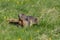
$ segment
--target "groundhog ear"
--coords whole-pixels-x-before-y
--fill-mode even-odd
[[[37,18],[35,18],[35,21],[37,21]]]
[[[39,22],[39,18],[38,17],[34,20],[38,22]]]

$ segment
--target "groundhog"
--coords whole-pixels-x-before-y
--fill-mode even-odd
[[[14,18],[8,19],[9,23],[18,24],[22,26],[23,27],[24,26],[28,27],[26,26],[31,26],[35,24],[38,24],[38,19],[32,16],[27,16],[24,14],[19,14],[18,17],[18,19],[12,19]]]

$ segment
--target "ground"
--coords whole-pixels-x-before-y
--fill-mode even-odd
[[[60,0],[0,0],[0,40],[60,40]],[[12,18],[18,18],[18,14],[22,14],[21,13],[28,15],[34,16],[38,18],[39,20],[39,25],[31,26],[33,27],[22,28],[21,26],[17,27],[17,25],[9,24],[7,20],[7,19]]]

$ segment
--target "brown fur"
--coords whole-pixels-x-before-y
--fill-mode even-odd
[[[19,14],[18,17],[18,19],[12,19],[14,18],[8,19],[9,23],[20,24],[18,25],[25,26],[31,26],[35,24],[38,24],[38,19],[32,16],[27,16],[24,14]]]

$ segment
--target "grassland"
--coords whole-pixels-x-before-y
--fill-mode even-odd
[[[60,40],[60,0],[0,0],[0,40]],[[18,16],[17,15],[21,13],[25,13],[24,14],[33,16],[38,17],[39,21],[39,25],[36,25],[31,27],[25,28],[21,28],[21,26],[17,27],[16,25],[9,24],[6,20],[9,18],[18,18]]]

